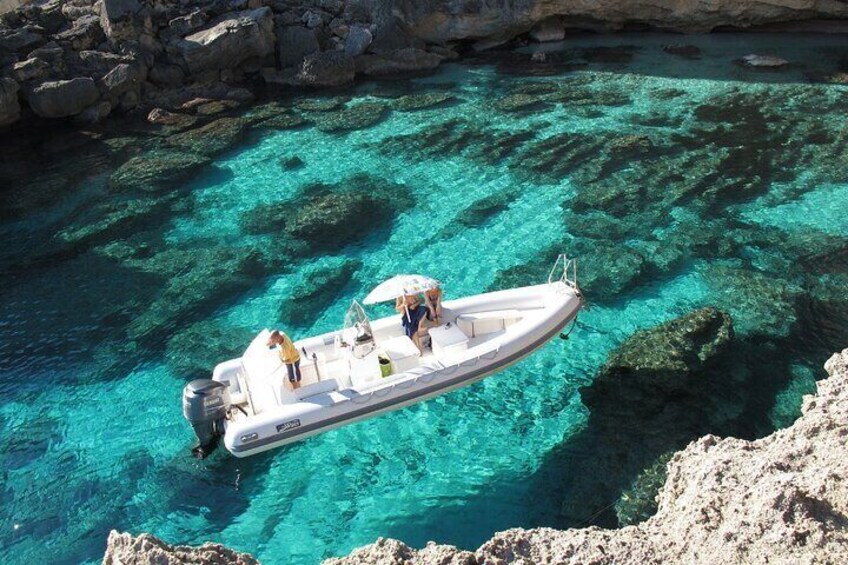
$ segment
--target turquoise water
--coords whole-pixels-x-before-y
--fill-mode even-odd
[[[235,115],[244,134],[190,175],[152,187],[120,185],[112,174],[129,159],[172,147],[171,133],[130,121],[91,131],[34,132],[32,141],[4,140],[0,368],[1,553],[5,562],[95,562],[101,557],[108,529],[151,532],[173,543],[222,542],[271,563],[313,563],[388,535],[419,547],[431,539],[473,549],[495,531],[517,526],[613,525],[607,511],[631,477],[595,465],[598,449],[623,450],[626,446],[586,446],[593,431],[577,388],[589,384],[611,350],[639,330],[709,304],[731,313],[737,331],[732,385],[716,393],[727,416],[716,431],[754,438],[791,423],[829,352],[844,345],[848,334],[848,222],[848,173],[847,87],[807,80],[845,65],[846,47],[832,38],[721,35],[708,37],[631,36],[588,38],[549,47],[545,64],[528,65],[529,50],[481,56],[445,66],[431,76],[361,85],[334,95],[346,106],[322,112],[302,110],[305,96],[285,95],[276,103],[309,121],[296,129],[267,129],[256,117]],[[577,254],[589,305],[569,341],[555,340],[521,364],[465,390],[243,461],[220,452],[201,462],[190,458],[193,436],[180,411],[181,387],[244,347],[255,329],[284,325],[296,338],[337,328],[350,301],[396,272],[422,272],[443,280],[448,297],[545,278],[550,254],[557,249]],[[330,194],[374,195],[375,227],[335,226],[315,235],[263,216],[255,228],[246,227],[257,207],[289,201],[289,211],[308,204],[307,187],[318,183]],[[731,61],[752,51],[790,58],[791,68],[769,72],[740,68]],[[348,120],[363,102],[386,106],[361,129],[328,132],[328,120]],[[405,112],[399,95],[451,94],[439,105]],[[682,40],[701,46],[701,59],[688,60],[663,52],[661,44]],[[295,155],[303,165],[283,167],[281,162]]]

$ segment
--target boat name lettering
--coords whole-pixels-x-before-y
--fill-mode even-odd
[[[301,426],[301,422],[299,419],[295,419],[277,425],[276,429],[278,433],[284,432]]]

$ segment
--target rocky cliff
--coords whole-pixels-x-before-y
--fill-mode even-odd
[[[712,0],[602,0],[595,2],[570,2],[559,0],[182,0],[36,0],[0,15],[0,128],[28,115],[96,122],[115,112],[146,112],[156,107],[176,111],[196,97],[241,102],[251,94],[240,87],[270,85],[272,89],[294,86],[324,87],[348,84],[358,75],[374,75],[432,69],[445,59],[457,57],[457,46],[490,47],[529,32],[529,38],[539,41],[560,40],[570,28],[609,30],[654,28],[688,32],[706,32],[722,26],[744,27],[781,22],[835,21],[848,19],[848,4],[843,0]],[[16,2],[3,4],[7,10]]]
[[[170,545],[148,534],[142,534],[136,537],[113,530],[110,534],[107,543],[107,550],[103,560],[103,565],[140,565],[145,564],[172,565],[258,565],[258,561],[249,555],[233,551],[218,544],[207,543],[199,547],[193,547]]]
[[[396,540],[383,539],[355,551],[349,557],[327,560],[324,565],[346,565],[376,563],[502,564],[513,563],[843,563],[848,562],[848,354],[848,349],[832,357],[825,366],[830,378],[819,382],[817,395],[805,397],[802,417],[791,426],[755,442],[707,435],[673,456],[668,465],[668,478],[658,497],[658,514],[639,525],[615,530],[592,528],[561,531],[544,528],[531,530],[513,529],[497,534],[473,553],[446,546],[432,545],[417,551]]]
[[[401,564],[496,565],[511,563],[616,563],[620,564],[701,563],[848,563],[848,349],[832,357],[824,366],[830,377],[818,383],[817,395],[804,397],[803,415],[790,427],[754,442],[706,435],[672,457],[668,465],[668,478],[658,497],[659,509],[655,516],[638,525],[614,530],[591,528],[560,531],[547,528],[528,530],[514,529],[499,533],[474,552],[432,543],[418,551],[399,541],[383,538],[342,558],[326,560],[325,565]],[[169,546],[144,533],[137,538],[115,532],[111,533],[103,565],[123,563],[252,563],[248,557],[209,543],[195,550]]]

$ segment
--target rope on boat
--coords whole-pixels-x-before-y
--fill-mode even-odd
[[[436,375],[436,371],[433,371],[429,373],[428,372],[429,378],[425,379],[425,375],[419,375],[416,379],[416,381],[422,381],[426,384],[430,383],[431,382],[435,379]]]
[[[401,389],[407,389],[415,385],[421,376],[419,375],[412,379],[397,382],[394,386]]]
[[[378,390],[375,390],[371,392],[372,395],[378,398],[382,398],[388,396],[392,391],[395,387],[394,383],[384,389],[378,389],[381,390],[385,390],[385,394],[378,394]]]
[[[354,400],[358,397],[353,396],[349,400],[355,404],[366,404],[370,401],[374,394],[375,393],[371,390],[368,394],[367,392],[367,397],[364,395],[359,394],[359,398],[365,397],[365,399],[360,401]]]
[[[579,309],[575,316],[573,320],[572,319],[571,328],[565,333],[561,333],[560,336],[561,339],[565,340],[569,339],[570,335],[574,330],[577,325],[579,314]]]

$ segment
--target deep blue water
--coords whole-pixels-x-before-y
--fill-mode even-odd
[[[149,531],[173,543],[222,542],[271,563],[313,563],[388,535],[419,547],[430,539],[474,549],[494,532],[511,527],[607,524],[623,478],[595,464],[601,448],[613,453],[627,446],[597,446],[577,389],[594,378],[609,352],[635,332],[710,304],[731,314],[737,334],[731,379],[715,376],[724,419],[716,431],[757,438],[794,421],[802,395],[812,391],[828,353],[844,345],[848,334],[848,128],[848,87],[810,81],[848,66],[848,48],[836,37],[721,35],[703,37],[629,36],[593,37],[545,47],[546,63],[528,64],[530,49],[468,58],[423,77],[368,83],[330,95],[283,93],[274,103],[232,115],[237,133],[228,147],[210,148],[203,144],[224,134],[202,136],[197,146],[133,120],[80,132],[71,126],[2,140],[2,294],[0,298],[0,555],[4,562],[91,563],[101,558],[108,530]],[[243,461],[220,452],[202,462],[191,458],[192,432],[179,412],[184,383],[240,351],[259,328],[284,325],[296,338],[338,327],[349,302],[396,272],[422,272],[442,280],[449,298],[504,285],[543,280],[551,254],[559,250],[577,255],[589,305],[569,341],[554,340],[523,363],[465,390]],[[281,222],[272,211],[308,209],[310,194],[365,197],[368,223],[325,227]],[[154,162],[165,151],[207,151],[213,163],[149,184],[117,174],[129,159]],[[732,61],[751,52],[781,55],[793,64],[779,71],[745,69]],[[261,121],[281,113],[307,119],[298,129],[274,129]],[[696,44],[702,56],[689,60],[661,50],[670,41]],[[332,109],[315,111],[316,99]]]

